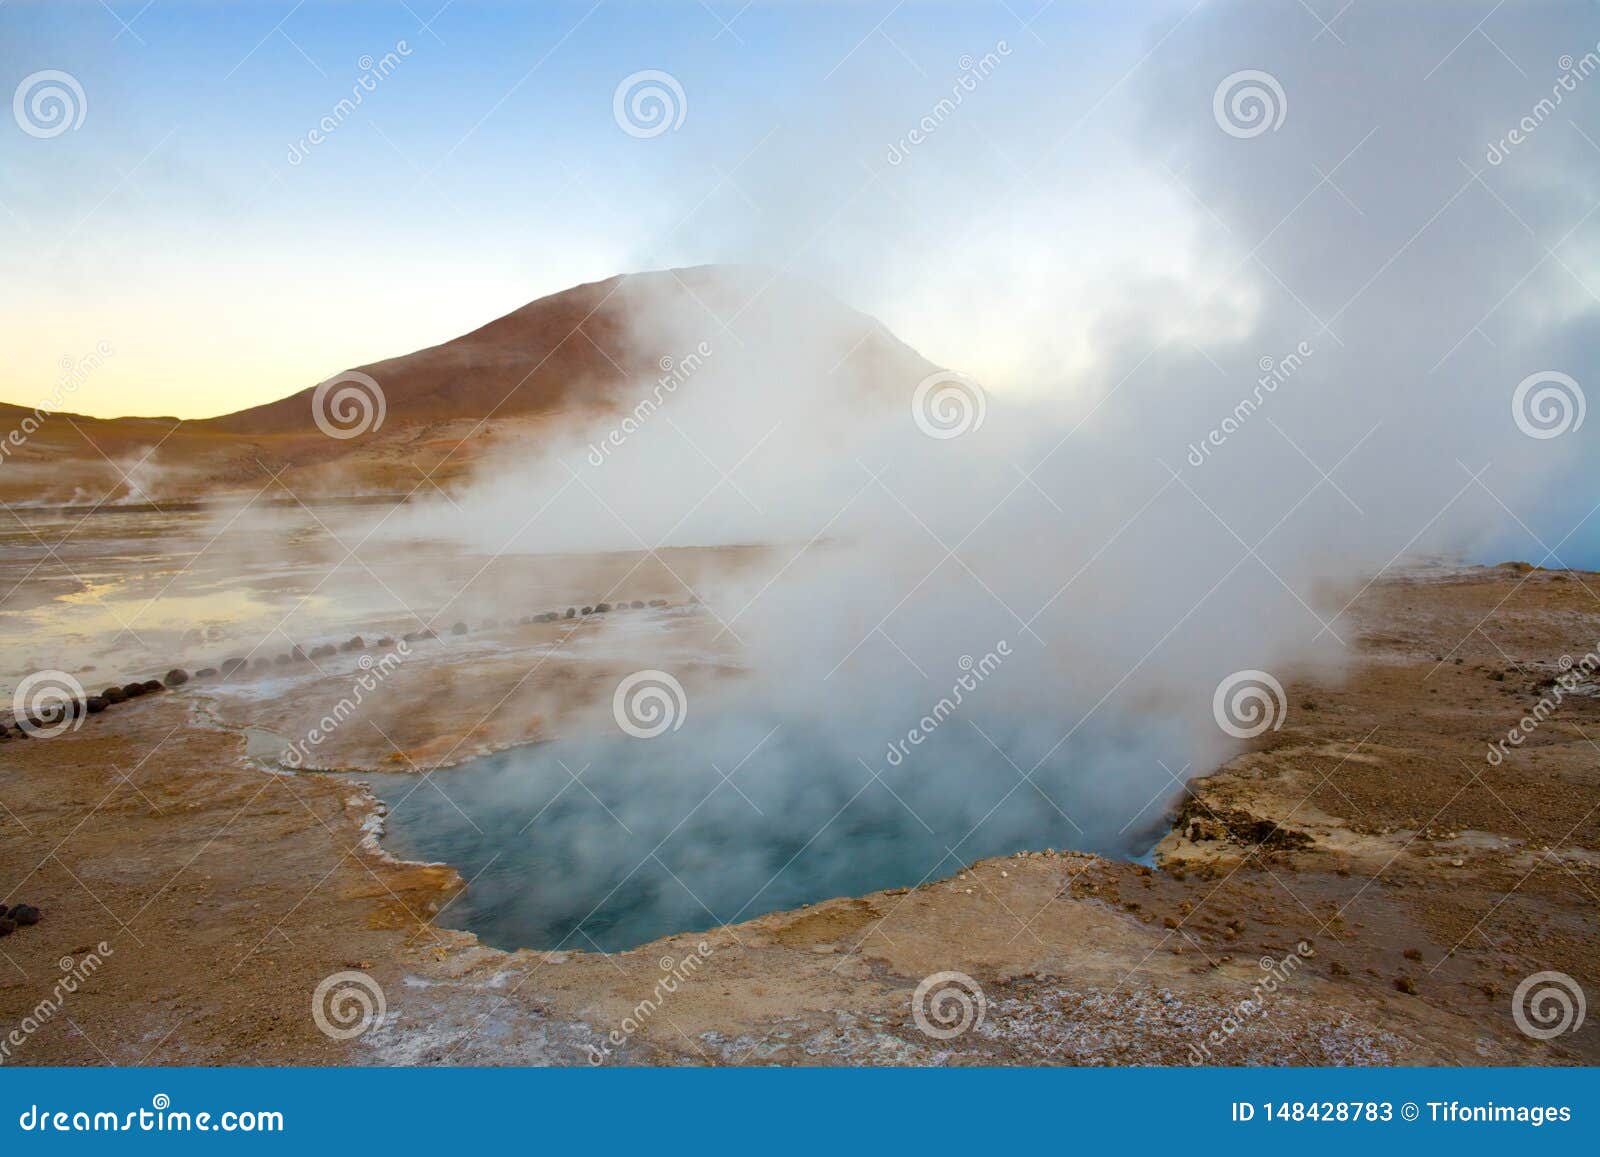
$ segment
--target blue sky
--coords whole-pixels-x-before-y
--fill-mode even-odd
[[[833,274],[823,246],[801,245],[874,170],[914,184],[918,178],[889,171],[884,147],[950,89],[961,61],[1009,45],[1008,67],[973,98],[984,125],[956,126],[918,158],[922,178],[939,171],[945,206],[957,212],[974,130],[1032,164],[1032,108],[1043,98],[1085,107],[1144,53],[1154,9],[1123,16],[1051,6],[1030,23],[1034,7],[987,4],[795,3],[703,6],[697,3],[405,4],[90,2],[48,5],[14,0],[0,8],[0,69],[6,93],[38,69],[63,69],[81,82],[87,107],[82,128],[47,140],[0,132],[0,247],[9,268],[0,296],[17,359],[0,372],[0,399],[29,403],[49,388],[58,362],[107,341],[119,356],[74,395],[73,407],[91,413],[155,412],[199,416],[275,398],[349,366],[445,339],[547,292],[637,267],[757,259],[815,274],[864,308],[894,311],[868,287]],[[680,129],[643,141],[621,132],[611,116],[614,87],[641,69],[663,69],[681,82],[687,105]],[[363,57],[404,56],[327,138],[291,165],[289,151],[357,85]],[[847,206],[848,213],[898,212],[876,193]],[[968,199],[993,200],[993,185],[964,186]]]

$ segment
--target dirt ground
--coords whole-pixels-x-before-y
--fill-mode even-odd
[[[0,893],[41,907],[44,919],[0,939],[0,1040],[6,1064],[1600,1064],[1600,1027],[1534,1040],[1513,1019],[1513,990],[1531,974],[1556,971],[1600,992],[1600,687],[1590,675],[1495,765],[1486,753],[1551,690],[1548,681],[1600,645],[1600,575],[1509,566],[1378,581],[1353,605],[1361,657],[1342,686],[1290,685],[1285,723],[1189,791],[1149,866],[1045,849],[983,862],[923,886],[840,899],[617,953],[497,951],[430,921],[464,883],[449,866],[395,863],[377,841],[377,804],[344,777],[272,773],[250,755],[245,727],[283,727],[305,687],[275,702],[196,684],[118,706],[63,737],[0,742]],[[510,625],[453,654],[503,691],[513,669],[531,675],[516,724],[441,738],[406,730],[408,685],[396,682],[390,743],[328,754],[342,764],[435,766],[543,734],[606,681],[606,655],[584,653],[577,625]],[[344,1040],[320,1030],[312,1010],[318,984],[345,970],[371,977],[385,1011]],[[93,954],[98,964],[55,1008],[48,997]],[[329,660],[326,686],[348,684],[354,654]],[[669,632],[695,613],[681,604],[655,612]],[[508,654],[546,647],[535,673]]]

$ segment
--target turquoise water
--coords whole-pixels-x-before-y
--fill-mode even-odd
[[[979,858],[1026,849],[1077,847],[1128,855],[1145,850],[1162,821],[1159,804],[1121,831],[1131,807],[1111,820],[1094,809],[1097,776],[1087,776],[1065,747],[1031,778],[972,731],[952,724],[898,766],[876,764],[877,780],[846,745],[808,729],[761,726],[723,722],[645,740],[622,737],[549,743],[500,753],[422,779],[413,775],[360,775],[391,808],[384,847],[402,858],[448,862],[470,881],[468,889],[439,916],[439,924],[471,930],[499,948],[622,950],[671,933],[699,930],[817,901],[940,878]]]

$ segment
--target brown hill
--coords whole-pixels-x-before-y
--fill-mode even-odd
[[[88,503],[194,498],[282,485],[299,496],[410,492],[426,474],[441,484],[460,477],[484,446],[504,436],[537,437],[542,426],[570,414],[615,406],[629,388],[659,377],[663,358],[681,359],[701,339],[714,346],[757,339],[815,350],[837,347],[839,361],[885,389],[908,389],[935,368],[873,319],[848,307],[809,281],[755,267],[702,266],[618,276],[546,296],[449,342],[345,371],[339,383],[370,395],[371,389],[348,379],[353,371],[376,381],[382,400],[382,421],[363,416],[353,397],[342,415],[321,411],[340,430],[365,421],[367,431],[353,438],[329,437],[316,423],[317,385],[271,403],[208,419],[144,418],[99,419],[62,412],[37,420],[30,409],[0,403],[0,431],[25,429],[21,446],[8,446],[0,471],[0,498],[7,502]]]

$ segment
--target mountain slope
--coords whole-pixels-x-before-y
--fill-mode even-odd
[[[541,427],[567,415],[613,407],[697,346],[765,340],[831,352],[876,389],[907,391],[935,368],[873,319],[852,309],[808,281],[756,267],[704,266],[624,275],[551,294],[446,343],[352,369],[376,382],[383,409],[381,426],[367,418],[358,437],[331,437],[318,426],[315,384],[277,401],[209,419],[139,418],[99,419],[59,412],[35,424],[29,409],[0,404],[0,430],[39,426],[6,454],[0,476],[0,498],[7,502],[95,502],[206,496],[279,484],[302,496],[410,491],[426,473],[442,483],[460,476],[483,447],[502,435],[537,436]],[[339,422],[323,401],[323,416],[341,432],[363,421],[354,409]]]

